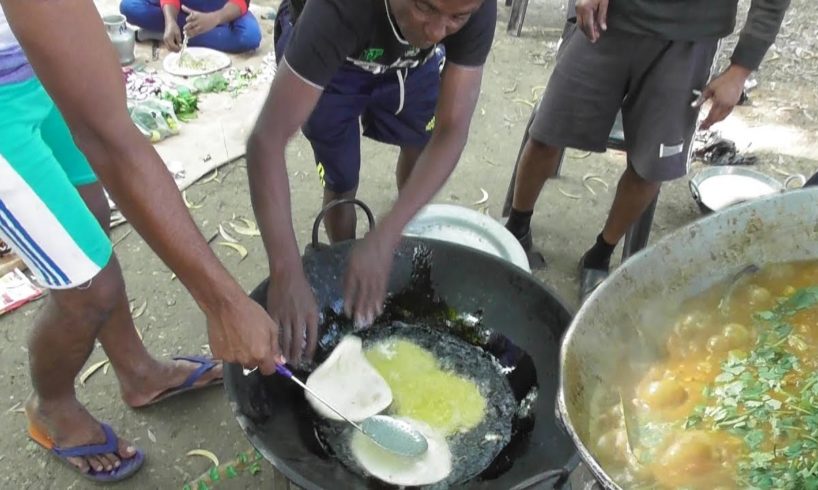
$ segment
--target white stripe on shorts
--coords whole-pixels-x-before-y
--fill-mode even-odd
[[[0,237],[15,250],[34,274],[37,281],[44,287],[52,289],[69,289],[86,283],[98,274],[101,268],[88,257],[36,193],[17,173],[0,154]]]

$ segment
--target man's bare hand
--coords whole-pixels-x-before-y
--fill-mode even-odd
[[[163,39],[167,49],[173,52],[179,52],[181,49],[183,40],[181,31],[178,25],[175,21],[165,23],[166,25]]]
[[[377,228],[367,234],[363,241],[355,245],[351,252],[344,280],[344,307],[346,315],[354,320],[355,326],[362,327],[371,325],[378,315],[382,315],[390,275],[392,267],[394,250],[393,240],[383,236]]]
[[[300,261],[293,268],[271,276],[267,294],[267,310],[272,317],[281,327],[280,348],[293,362],[298,363],[303,355],[312,359],[317,341],[318,317],[318,309],[314,295],[304,274]]]
[[[184,29],[189,38],[192,38],[210,31],[219,25],[221,20],[218,12],[210,12],[206,13],[193,10],[182,4],[182,10],[188,15],[185,22]]]
[[[245,296],[237,300],[231,301],[222,311],[208,315],[207,319],[209,340],[213,356],[226,362],[237,363],[248,369],[259,368],[264,375],[275,373],[276,364],[283,364],[287,360],[279,353],[278,340],[278,326],[263,308]]]
[[[593,44],[598,40],[602,32],[607,30],[607,15],[609,0],[577,0],[576,4],[577,22],[579,27]]]
[[[711,105],[708,115],[701,125],[700,129],[708,129],[713,125],[725,119],[739,102],[746,81],[752,71],[737,65],[732,65],[726,71],[716,78],[703,90],[701,95],[694,103],[694,107],[699,107],[709,100]]]

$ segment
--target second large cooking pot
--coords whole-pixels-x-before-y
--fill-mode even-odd
[[[561,350],[561,367],[558,412],[581,455],[604,488],[619,489],[591,452],[589,429],[595,399],[614,399],[617,395],[619,367],[639,356],[649,355],[652,346],[663,345],[669,333],[663,329],[669,323],[661,320],[671,316],[680,303],[743,269],[750,263],[758,264],[818,258],[818,189],[810,188],[785,193],[738,205],[693,223],[670,234],[654,245],[627,261],[598,288],[578,312],[565,336]]]

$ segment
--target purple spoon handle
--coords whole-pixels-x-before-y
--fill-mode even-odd
[[[281,364],[277,364],[276,367],[276,372],[281,375],[288,378],[293,378],[293,374],[285,365]]]

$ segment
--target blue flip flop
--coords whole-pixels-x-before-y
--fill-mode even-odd
[[[104,470],[100,471],[91,468],[86,473],[67,460],[74,457],[84,458],[106,454],[117,454],[119,443],[118,437],[110,426],[103,423],[101,427],[105,435],[105,443],[79,446],[67,448],[56,447],[51,440],[41,431],[29,425],[29,436],[38,444],[48,450],[60,461],[68,466],[85,478],[98,483],[112,483],[121,481],[131,477],[142,467],[145,460],[145,453],[138,449],[132,458],[120,458],[121,465],[109,471]]]
[[[199,367],[187,377],[183,383],[177,386],[167,389],[148,403],[139,407],[142,408],[154,405],[167,399],[184,393],[190,391],[197,390],[219,385],[223,384],[223,378],[213,380],[204,385],[194,386],[197,381],[206,373],[216,367],[218,363],[212,359],[201,356],[179,356],[172,359],[175,360],[182,360],[194,363],[199,364]]]

